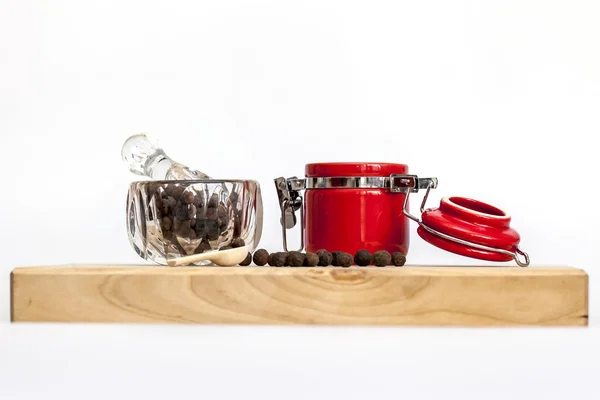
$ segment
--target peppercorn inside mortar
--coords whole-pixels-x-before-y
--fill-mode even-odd
[[[167,259],[199,254],[204,252],[248,245],[251,252],[259,242],[262,229],[262,202],[259,184],[254,181],[233,180],[219,181],[214,180],[198,181],[157,181],[135,182],[130,185],[127,202],[128,239],[140,257],[165,265]],[[211,261],[198,261],[195,265],[208,265]]]

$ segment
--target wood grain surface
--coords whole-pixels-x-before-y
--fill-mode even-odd
[[[191,267],[175,268],[133,265],[72,265],[68,266],[15,268],[11,275],[11,321],[18,322],[188,323],[233,324],[278,324],[460,326],[588,326],[588,276],[583,270],[559,266],[537,267],[458,267],[454,266],[356,267],[275,268],[271,267]]]

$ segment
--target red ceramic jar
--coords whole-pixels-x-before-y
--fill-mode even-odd
[[[312,188],[308,187],[305,192],[304,206],[305,222],[305,247],[307,252],[314,252],[323,248],[329,251],[341,251],[353,254],[362,249],[372,252],[386,250],[391,253],[400,252],[406,255],[409,247],[409,219],[402,214],[405,193],[393,193],[388,189],[358,187],[352,188],[334,187]],[[337,177],[388,178],[392,174],[408,174],[408,166],[404,164],[382,163],[318,163],[305,165],[305,178],[328,178]]]

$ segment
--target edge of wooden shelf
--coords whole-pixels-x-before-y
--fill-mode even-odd
[[[407,265],[400,267],[389,266],[383,267],[370,266],[364,267],[353,266],[349,267],[296,267],[244,266],[225,267],[211,266],[173,267],[154,265],[130,264],[60,264],[62,265],[39,266],[27,266],[15,267],[10,274],[45,274],[49,275],[58,274],[145,274],[149,275],[160,274],[178,274],[209,275],[216,274],[225,275],[229,274],[256,275],[270,274],[275,275],[300,275],[312,273],[343,273],[344,271],[387,274],[443,274],[508,275],[544,275],[548,274],[575,275],[588,274],[582,269],[566,265],[534,265],[527,267],[510,266],[452,265]]]
[[[516,266],[407,265],[402,267],[234,267],[167,267],[149,264],[66,264],[50,266],[15,267],[10,278],[11,322],[77,322],[251,324],[447,326],[588,326],[589,278],[585,270],[565,265],[535,265],[524,268]]]

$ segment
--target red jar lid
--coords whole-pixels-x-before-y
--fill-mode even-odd
[[[305,173],[305,177],[346,177],[350,176],[354,177],[359,176],[388,176],[392,174],[408,174],[408,165],[404,164],[390,163],[362,162],[332,162],[328,163],[316,163],[306,164]]]

